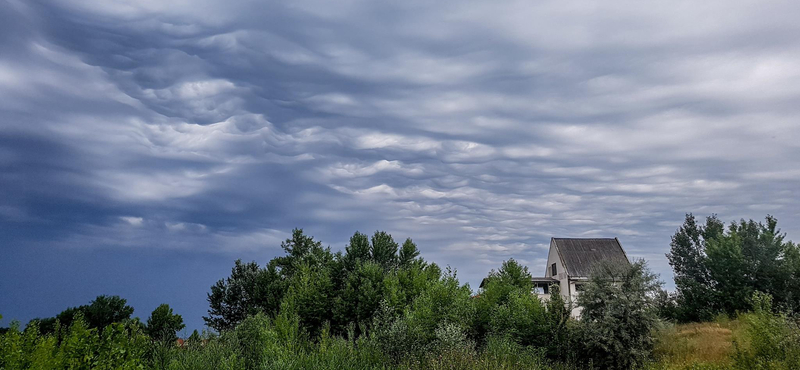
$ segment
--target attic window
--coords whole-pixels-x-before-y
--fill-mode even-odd
[[[551,276],[553,276],[557,275],[557,268],[555,263],[554,262],[551,266]]]

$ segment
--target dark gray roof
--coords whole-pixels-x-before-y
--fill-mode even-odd
[[[589,276],[595,263],[599,261],[608,261],[612,263],[622,263],[627,264],[630,262],[617,238],[578,239],[572,238],[553,238],[556,247],[559,255],[567,270],[567,273],[572,277]]]

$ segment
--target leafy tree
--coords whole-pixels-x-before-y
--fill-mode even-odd
[[[520,291],[530,294],[533,288],[532,277],[527,267],[521,265],[512,258],[503,262],[499,270],[497,271],[492,270],[484,280],[482,289],[475,302],[476,310],[475,323],[472,324],[473,331],[472,335],[478,340],[483,340],[489,332],[489,326],[495,307],[506,304],[511,294],[516,291]]]
[[[373,261],[377,263],[386,270],[392,268],[396,265],[397,259],[398,244],[394,240],[391,235],[383,231],[376,231],[371,240],[372,242],[370,253]]]
[[[316,266],[305,264],[296,267],[295,276],[282,303],[281,311],[289,310],[299,317],[301,327],[314,337],[319,334],[324,324],[329,321],[332,316],[333,287],[329,271],[323,266]]]
[[[570,319],[572,307],[570,303],[564,300],[560,292],[560,288],[558,284],[553,284],[549,287],[550,297],[545,304],[545,322],[547,335],[550,339],[544,343],[545,354],[549,357],[555,359],[563,359],[569,356],[573,352],[573,348],[571,344],[574,328],[573,323]]]
[[[674,278],[678,293],[677,299],[681,308],[680,319],[686,321],[710,320],[716,312],[716,300],[712,278],[706,260],[706,243],[722,235],[724,227],[721,221],[714,215],[707,218],[705,225],[698,225],[695,218],[692,214],[687,214],[683,224],[671,238],[671,251],[666,255],[674,272]]]
[[[382,267],[376,263],[372,262],[360,263],[356,269],[347,276],[345,283],[335,303],[335,310],[334,314],[338,323],[344,326],[351,323],[358,325],[368,323],[373,314],[378,308],[380,303],[384,298],[384,281],[385,273]]]
[[[350,272],[356,269],[357,265],[361,262],[364,262],[372,260],[370,253],[370,244],[368,236],[357,231],[350,239],[349,243],[346,247],[344,256],[341,257],[346,272]]]
[[[282,242],[281,247],[288,255],[274,258],[269,264],[276,266],[284,278],[290,279],[299,266],[305,264],[311,266],[318,266],[327,265],[332,262],[334,255],[330,252],[330,248],[323,248],[321,242],[315,241],[313,237],[305,235],[302,229],[294,229],[292,233],[292,237]]]
[[[460,285],[454,271],[448,269],[441,279],[431,282],[428,286],[413,302],[401,319],[408,332],[408,337],[421,345],[427,345],[436,339],[436,331],[440,326],[452,324],[462,329],[467,329],[474,319],[474,308],[471,302],[471,291],[468,285]]]
[[[277,313],[287,285],[274,264],[270,264],[267,268],[259,268],[256,262],[244,263],[240,260],[236,260],[230,277],[220,280],[212,287],[207,299],[210,305],[209,316],[203,318],[207,325],[219,331],[231,329],[249,315],[259,312],[264,312],[271,315]]]
[[[527,346],[545,347],[551,339],[547,322],[547,316],[546,311],[539,298],[530,292],[517,289],[510,293],[507,300],[504,304],[495,307],[490,318],[490,334],[509,337],[520,345]]]
[[[82,306],[81,310],[85,318],[87,323],[90,328],[104,328],[113,323],[125,322],[130,319],[135,309],[128,305],[126,300],[117,296],[112,296],[100,295],[87,306]]]
[[[202,338],[197,330],[195,328],[192,333],[187,339],[187,342],[190,346],[200,344],[202,340]]]
[[[671,251],[667,256],[674,270],[677,290],[677,318],[682,321],[710,320],[716,313],[723,312],[730,314],[748,310],[747,298],[757,291],[773,295],[777,308],[794,312],[800,309],[800,253],[795,245],[784,240],[785,236],[777,227],[777,219],[768,215],[764,223],[744,220],[731,223],[726,230],[721,222],[714,216],[707,218],[705,226],[698,226],[693,216],[689,213],[683,225],[672,238]]]
[[[174,342],[178,339],[177,332],[185,328],[182,317],[180,315],[174,314],[172,308],[170,308],[168,304],[160,304],[151,314],[151,315],[147,320],[145,331],[152,339],[163,342]]]
[[[706,249],[708,267],[718,293],[718,301],[721,309],[730,314],[749,309],[748,298],[756,291],[765,292],[773,296],[778,306],[791,309],[797,306],[792,293],[792,274],[791,257],[787,258],[794,246],[783,241],[784,237],[777,228],[777,220],[771,216],[767,216],[766,223],[758,223],[752,220],[748,221],[741,220],[737,223],[731,223],[727,232],[708,244]]]
[[[408,268],[414,261],[418,257],[420,253],[415,243],[410,239],[412,238],[407,238],[403,244],[398,254],[398,263],[400,268]]]
[[[660,283],[647,267],[644,261],[638,261],[628,265],[602,263],[597,265],[584,290],[578,297],[577,304],[582,307],[579,339],[587,357],[592,359],[594,366],[604,369],[626,369],[639,368],[650,355],[654,342],[652,332],[658,320],[654,306],[654,296],[660,288]]]

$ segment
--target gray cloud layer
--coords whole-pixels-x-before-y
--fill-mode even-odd
[[[457,267],[465,280],[473,283],[511,256],[542,272],[549,237],[618,236],[632,255],[647,258],[666,280],[671,276],[663,254],[684,212],[717,213],[725,220],[776,215],[786,231],[797,239],[800,142],[800,26],[795,20],[800,6],[790,1],[540,2],[448,2],[294,1],[284,4],[254,1],[65,1],[11,2],[0,6],[0,183],[6,194],[0,201],[0,211],[7,248],[151,248],[269,258],[292,227],[299,226],[338,249],[354,230],[386,229],[398,238],[413,237],[430,259]],[[202,295],[207,285],[191,293]]]

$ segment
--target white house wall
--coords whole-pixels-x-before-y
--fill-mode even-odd
[[[551,241],[547,264],[546,266],[545,277],[551,277],[559,281],[559,286],[562,296],[565,300],[569,300],[568,295],[570,291],[568,276],[565,268],[559,256],[556,248],[554,242]],[[554,262],[556,264],[557,274],[554,276],[551,275],[551,266]]]
[[[575,287],[575,282],[571,281],[559,255],[554,241],[552,239],[549,251],[545,274],[544,277],[552,277],[558,280],[562,296],[565,301],[573,303],[573,308],[571,314],[572,318],[578,318],[582,309],[575,304],[578,294]],[[557,273],[555,276],[551,276],[551,266],[554,262],[557,267]]]

